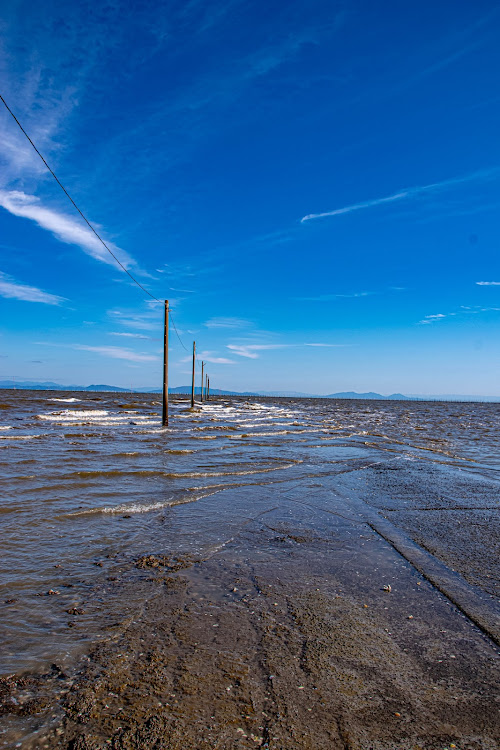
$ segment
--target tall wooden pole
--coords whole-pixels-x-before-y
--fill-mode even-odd
[[[209,401],[208,400],[208,376],[206,373],[205,378],[205,400]]]
[[[210,381],[208,377],[207,384],[207,400],[209,400],[210,394]]]
[[[191,402],[191,408],[194,408],[195,400],[195,372],[196,350],[196,344],[197,343],[193,342],[193,346],[192,367],[192,379]]]
[[[168,410],[168,344],[169,322],[169,307],[168,300],[165,300],[164,323],[164,353],[163,376],[163,395],[162,418],[162,426],[168,426],[169,419]]]
[[[202,367],[201,372],[201,382],[200,397],[200,401],[203,402],[203,395],[204,375],[204,363],[202,360],[201,367]]]

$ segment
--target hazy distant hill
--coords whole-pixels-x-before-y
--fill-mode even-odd
[[[371,400],[414,400],[416,397],[407,396],[400,394],[393,394],[386,396],[373,392],[362,393],[350,392],[340,392],[327,395],[326,398],[354,399]]]
[[[9,389],[46,390],[84,391],[97,391],[126,392],[131,389],[122,388],[103,384],[93,384],[88,386],[74,385],[63,385],[52,382],[18,381],[9,380],[0,381],[0,388]]]
[[[325,395],[311,394],[292,391],[272,391],[240,392],[215,389],[211,389],[211,395],[246,396],[283,397],[294,398],[320,398],[343,399],[376,400],[399,400],[410,401],[421,400],[500,402],[500,397],[492,396],[458,395],[453,394],[431,395],[424,396],[414,395],[409,396],[398,393],[385,396],[375,392],[358,393],[353,391],[332,393]],[[48,382],[0,380],[0,389],[49,390],[77,391],[88,392],[130,392],[131,389],[105,384],[92,384],[88,386],[74,385],[63,385],[48,381]],[[168,390],[172,394],[187,395],[191,394],[191,386],[179,386]],[[139,387],[131,390],[137,393],[161,393],[161,388],[147,387]],[[195,394],[200,395],[200,387],[195,387]]]

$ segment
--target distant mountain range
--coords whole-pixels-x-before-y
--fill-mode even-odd
[[[406,395],[397,393],[386,396],[375,392],[358,393],[353,391],[332,393],[326,395],[322,395],[290,391],[268,391],[241,392],[211,389],[210,394],[215,395],[249,396],[304,398],[322,398],[372,400],[394,400],[415,401],[420,400],[500,402],[500,397],[492,396],[462,395],[451,394],[431,395]],[[41,382],[22,380],[0,380],[0,389],[47,390],[63,391],[137,393],[161,393],[161,388],[143,387],[131,389],[105,384],[92,384],[88,386],[76,385],[63,385],[53,382]],[[187,395],[191,393],[191,386],[179,386],[168,390],[172,394]],[[200,394],[200,387],[195,387],[196,396]]]

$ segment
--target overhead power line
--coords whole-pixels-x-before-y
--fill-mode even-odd
[[[85,216],[49,165],[19,121],[0,93],[0,99],[20,129],[57,183],[93,233],[106,250],[121,268],[142,291],[155,301],[161,302],[152,294],[133,276],[116,256]]]
[[[188,351],[183,342],[178,332],[172,315],[170,310],[170,319],[172,323],[174,329],[178,339],[181,345],[184,349],[186,351]]]

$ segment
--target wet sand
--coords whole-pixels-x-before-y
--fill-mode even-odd
[[[346,506],[345,497],[333,513],[331,497],[326,511],[312,524],[303,501],[303,489],[298,487],[283,494],[271,488],[263,493],[260,513],[244,522],[225,547],[203,560],[165,556],[150,550],[134,562],[135,577],[113,583],[123,597],[139,586],[146,603],[127,624],[109,623],[105,639],[84,656],[74,674],[54,668],[44,676],[4,683],[14,729],[16,717],[32,717],[34,734],[19,746],[33,748],[194,750],[261,747],[276,749],[429,750],[449,748],[494,750],[500,743],[498,701],[499,663],[496,645],[359,516],[358,508]],[[250,498],[248,488],[225,493],[225,501],[242,513]],[[309,488],[308,499],[318,507],[325,498],[324,488]]]
[[[26,641],[29,667],[0,677],[1,748],[206,750],[233,748],[379,750],[492,750],[500,747],[500,657],[498,486],[494,444],[484,465],[474,442],[470,460],[465,442],[462,457],[432,437],[432,450],[391,437],[352,431],[356,410],[382,421],[411,408],[420,424],[424,413],[438,425],[448,406],[390,405],[344,407],[349,435],[329,437],[311,405],[284,435],[282,412],[259,411],[261,420],[277,420],[270,428],[254,427],[255,410],[240,406],[236,417],[245,435],[237,435],[213,405],[190,432],[153,437],[141,454],[129,436],[127,451],[117,455],[114,437],[110,455],[157,462],[166,453],[192,473],[154,471],[141,503],[155,509],[164,483],[183,482],[181,502],[147,512],[136,512],[143,470],[134,485],[132,471],[79,471],[78,485],[68,483],[64,503],[68,507],[72,485],[88,492],[90,511],[77,505],[75,540],[80,544],[81,529],[96,529],[83,537],[90,551],[77,570],[69,544],[60,565],[47,565],[37,584],[58,593],[36,597],[23,578],[16,603],[4,603],[10,642],[15,643],[16,611],[21,631],[33,633]],[[105,487],[114,489],[118,512],[97,514],[93,505]],[[45,631],[27,631],[31,606]],[[38,657],[45,632],[53,662]],[[209,447],[191,454],[201,437],[211,430]],[[326,417],[338,406],[319,406]],[[400,439],[411,429],[398,427]],[[482,406],[486,419],[496,416]],[[100,460],[95,448],[89,460]]]

